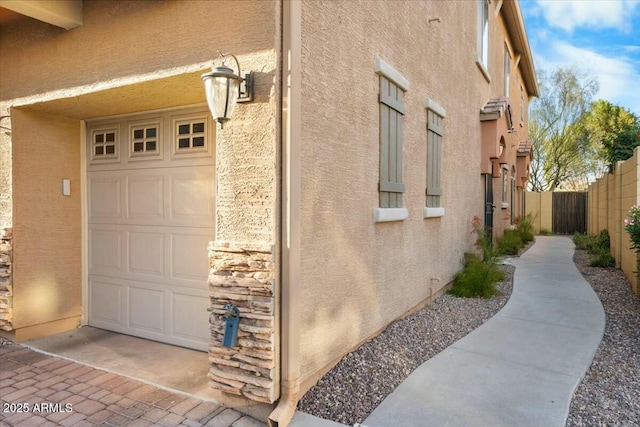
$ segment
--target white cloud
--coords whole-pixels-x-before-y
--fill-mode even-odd
[[[627,31],[631,29],[633,25],[633,20],[632,16],[635,9],[640,3],[640,0],[573,0],[569,1],[565,0],[538,0],[538,5],[542,10],[547,23],[551,26],[560,28],[570,32],[577,28],[583,27],[594,28],[618,28],[623,31]]]
[[[640,98],[637,94],[640,87],[640,70],[636,61],[626,57],[609,57],[587,49],[577,47],[565,42],[558,41],[551,44],[549,49],[544,56],[536,58],[539,66],[543,68],[554,68],[558,66],[575,66],[595,76],[599,82],[600,88],[596,98],[604,99],[628,109],[635,113],[640,115]]]

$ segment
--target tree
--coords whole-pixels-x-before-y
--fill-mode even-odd
[[[591,104],[591,110],[585,120],[585,124],[591,144],[598,148],[598,156],[607,167],[610,173],[614,171],[615,163],[630,158],[635,147],[640,146],[640,118],[623,108],[604,100],[599,100]]]
[[[533,143],[533,158],[531,164],[529,186],[532,191],[551,191],[564,184],[583,185],[590,175],[594,173],[599,164],[597,154],[588,135],[585,124],[585,119],[594,95],[598,90],[598,83],[593,77],[576,69],[560,67],[552,71],[543,70],[538,74],[541,96],[532,102],[530,115],[529,138]]]

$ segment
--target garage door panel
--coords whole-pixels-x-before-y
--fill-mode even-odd
[[[137,330],[148,333],[155,333],[162,336],[165,335],[165,292],[161,290],[129,286],[129,298],[128,315],[129,321],[127,326],[133,330]]]
[[[207,250],[209,242],[211,241],[211,234],[206,233],[200,234],[187,234],[173,233],[171,237],[172,241],[171,250],[171,256],[172,278],[181,279],[199,280],[203,277],[207,277],[209,270],[209,263]]]
[[[96,219],[118,219],[122,218],[122,176],[102,175],[89,176],[88,188],[89,186],[89,220]]]
[[[129,176],[127,179],[127,219],[134,221],[155,221],[160,222],[165,219],[164,175],[154,175],[146,176]]]
[[[114,230],[90,228],[89,233],[90,246],[89,259],[90,273],[97,274],[117,274],[123,272],[122,254],[124,235],[122,230]]]
[[[98,280],[90,280],[90,307],[91,317],[96,321],[102,324],[116,327],[120,327],[124,325],[123,312],[124,302],[123,298],[125,289],[120,285],[112,283],[108,283]]]
[[[160,232],[132,231],[128,233],[128,271],[133,273],[153,275],[163,277],[165,276],[165,232]]]
[[[207,310],[209,303],[208,297],[174,293],[172,296],[172,331],[174,336],[187,340],[198,342],[203,342],[201,337],[209,335],[209,314]]]
[[[214,186],[213,171],[209,171],[205,168],[201,168],[190,173],[184,173],[172,174],[171,179],[171,193],[172,197],[171,204],[171,219],[178,222],[184,222],[206,224],[213,225],[214,219],[214,210],[213,206],[214,196],[213,192]]]

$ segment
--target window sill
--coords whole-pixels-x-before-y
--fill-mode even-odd
[[[509,203],[502,202],[501,207],[502,209],[506,209],[509,208]]]
[[[374,222],[385,222],[402,221],[408,219],[408,210],[405,208],[374,208]]]
[[[441,207],[433,208],[435,207],[424,207],[423,210],[424,214],[424,218],[432,218],[443,217],[445,213],[445,209]]]
[[[491,79],[490,75],[488,71],[485,67],[480,60],[476,60],[476,64],[482,73],[487,83],[491,83]]]

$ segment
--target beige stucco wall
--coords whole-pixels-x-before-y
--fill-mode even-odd
[[[254,71],[256,79],[255,101],[237,106],[233,118],[217,136],[217,237],[224,240],[274,243],[276,230],[278,85],[279,7],[277,2],[247,1],[182,1],[178,2],[102,1],[84,2],[82,26],[68,31],[29,18],[0,28],[0,111],[11,109],[12,137],[0,147],[0,191],[0,222],[13,222],[16,257],[14,261],[15,289],[14,312],[16,327],[79,311],[81,253],[78,240],[81,226],[79,188],[81,161],[78,153],[82,131],[80,120],[202,103],[206,101],[200,75],[209,69],[217,49],[237,55],[244,72]],[[50,189],[60,190],[59,171],[48,165],[38,180],[32,175],[44,158],[54,161],[64,157],[64,172],[72,175],[72,199],[54,200],[51,209],[62,209],[57,203],[72,204],[73,214],[48,218],[42,207],[52,203]],[[65,294],[57,296],[59,307],[47,315],[34,313],[27,302],[43,283],[59,281],[63,270],[69,275],[64,288],[51,288]],[[53,230],[65,230],[66,240],[51,239],[32,233],[32,224],[42,223]],[[43,252],[49,271],[35,276]],[[13,153],[13,189],[8,178],[11,149]],[[54,153],[45,141],[57,144]],[[40,132],[40,141],[33,143],[36,131]],[[56,228],[57,219],[65,223]]]
[[[472,218],[483,214],[483,180],[480,169],[480,109],[490,98],[503,95],[502,79],[497,78],[489,84],[476,64],[477,12],[475,2],[369,2],[363,1],[335,2],[307,1],[303,3],[302,43],[303,47],[302,200],[302,270],[301,274],[302,316],[301,357],[303,380],[313,381],[313,375],[393,320],[442,289],[460,268],[464,253],[473,249]],[[408,220],[388,223],[373,223],[373,211],[378,206],[379,158],[379,79],[374,70],[374,59],[377,55],[408,79],[411,88],[405,93],[404,140],[404,204],[409,214]],[[424,219],[426,175],[426,113],[423,102],[427,96],[445,108],[442,175],[444,217]],[[497,41],[501,54],[492,55],[490,73],[502,74],[504,36]],[[515,147],[510,153],[515,164]]]
[[[80,218],[80,124],[78,120],[29,110],[13,109],[11,113],[12,117],[13,163],[13,194],[14,216],[13,229],[14,243],[13,260],[14,270],[13,325],[16,329],[80,315],[81,305],[80,244],[81,229]],[[62,179],[70,179],[72,192],[70,196],[62,196]]]

